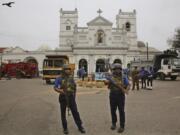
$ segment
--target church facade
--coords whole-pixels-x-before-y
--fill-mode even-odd
[[[71,60],[72,63],[76,63],[76,70],[83,66],[88,73],[100,72],[104,72],[105,59],[109,59],[110,63],[121,63],[124,68],[132,61],[144,58],[144,56],[138,46],[137,35],[136,15],[136,11],[130,12],[122,12],[120,9],[116,16],[116,27],[113,27],[113,23],[101,15],[102,12],[99,8],[97,17],[87,23],[87,27],[82,27],[78,26],[78,10],[76,9],[73,11],[66,11],[62,9],[60,11],[60,42],[59,51],[66,51],[73,56]],[[149,57],[153,57],[152,53]]]

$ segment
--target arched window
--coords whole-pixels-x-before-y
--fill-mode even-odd
[[[86,59],[81,59],[79,62],[79,69],[83,67],[84,67],[85,72],[88,74],[88,64]]]
[[[128,21],[125,26],[126,26],[126,31],[131,31],[131,25]]]
[[[33,64],[31,65],[31,69],[29,70],[31,70],[31,74],[35,75],[33,76],[35,77],[39,76],[38,62],[34,57],[27,57],[24,59],[24,63],[25,62]]]
[[[97,43],[103,43],[104,41],[104,32],[102,30],[98,30],[97,33]]]
[[[98,59],[96,62],[96,72],[105,72],[105,61],[102,59]]]
[[[119,59],[115,59],[113,63],[117,63],[122,64],[122,61]]]

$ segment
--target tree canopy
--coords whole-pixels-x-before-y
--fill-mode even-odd
[[[175,33],[174,38],[172,41],[172,48],[179,49],[180,49],[180,29],[179,27],[176,31],[176,35]]]

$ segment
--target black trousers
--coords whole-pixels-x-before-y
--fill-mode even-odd
[[[81,121],[79,113],[77,109],[77,105],[75,100],[75,96],[74,95],[70,95],[68,98],[69,106],[70,109],[75,122],[78,128],[81,128],[82,124],[82,121]],[[66,116],[67,100],[65,96],[66,95],[60,95],[59,98],[60,105],[61,117],[62,125],[64,129],[67,129],[67,123]]]
[[[110,106],[111,112],[112,124],[116,124],[117,120],[117,117],[116,112],[117,108],[118,108],[120,119],[120,127],[124,128],[125,126],[125,110],[124,112],[125,104],[125,95],[122,93],[118,92],[112,93],[114,92],[110,92],[110,97],[109,95],[110,101]]]
[[[148,77],[147,82],[147,86],[149,86],[149,84],[152,88],[153,82],[153,77]]]
[[[141,80],[141,88],[146,88],[146,77],[142,77]]]

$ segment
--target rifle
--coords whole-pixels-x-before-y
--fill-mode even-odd
[[[69,97],[67,89],[67,79],[63,80],[65,81],[64,86],[63,84],[62,88],[65,94],[66,102],[67,106],[68,116],[70,116],[70,108]]]
[[[70,95],[75,94],[76,90],[76,86],[74,82],[73,78],[68,78],[68,80],[65,76],[64,82],[65,81],[63,86],[63,90],[65,94],[67,107],[68,111],[67,109],[68,113],[68,116],[70,116],[70,112],[69,114],[70,110],[70,106],[69,99]],[[73,91],[68,91],[68,87],[69,83],[68,85],[69,82],[72,84],[70,85],[74,91],[74,93],[71,92]]]
[[[108,72],[109,70],[112,71],[111,66],[109,61],[111,60],[109,59],[105,59],[105,66],[106,74],[105,75],[107,80],[120,89],[121,89],[124,94],[128,94],[128,89],[126,89],[126,86],[122,84],[117,84],[112,78],[109,74]],[[123,77],[123,70],[122,73],[122,82],[124,82]]]
[[[106,77],[107,80],[111,82],[109,83],[111,83],[117,87],[117,88],[121,89],[124,94],[128,94],[128,89],[125,88],[127,87],[122,84],[118,84],[110,77]]]

